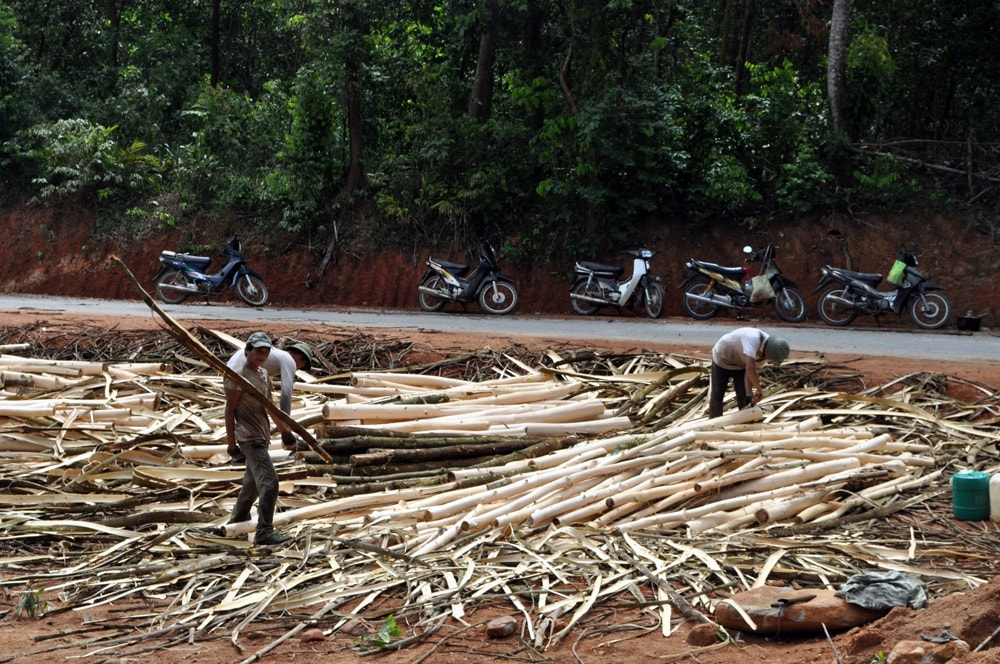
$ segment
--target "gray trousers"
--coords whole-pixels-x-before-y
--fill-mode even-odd
[[[259,440],[238,443],[246,461],[246,468],[241,489],[230,518],[230,524],[249,520],[254,501],[258,499],[258,518],[256,528],[256,538],[264,538],[273,531],[273,519],[278,491],[278,477],[268,451],[269,441]]]

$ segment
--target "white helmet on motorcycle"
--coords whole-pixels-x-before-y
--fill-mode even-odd
[[[765,356],[770,363],[777,365],[784,361],[788,357],[790,350],[788,342],[784,339],[775,335],[770,335],[766,341],[765,350]]]

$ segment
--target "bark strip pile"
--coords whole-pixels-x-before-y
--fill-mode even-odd
[[[505,602],[524,619],[525,639],[539,651],[567,636],[597,605],[626,598],[643,604],[667,635],[691,612],[710,617],[713,605],[737,591],[776,579],[795,584],[832,586],[860,570],[895,569],[921,576],[934,594],[980,585],[989,573],[989,541],[957,544],[961,531],[916,531],[911,524],[948,504],[947,479],[958,468],[996,468],[999,403],[992,387],[962,382],[969,400],[945,396],[958,379],[918,373],[853,393],[836,388],[851,379],[842,369],[813,362],[793,362],[763,372],[768,394],[758,407],[706,418],[707,366],[698,359],[672,355],[566,356],[552,350],[533,361],[503,353],[480,356],[475,375],[455,376],[455,365],[334,373],[297,384],[292,418],[312,430],[329,463],[307,450],[290,454],[275,440],[272,452],[282,483],[276,525],[295,539],[278,550],[255,549],[248,539],[254,523],[225,524],[243,472],[225,456],[222,379],[199,368],[181,371],[166,361],[86,362],[32,358],[9,346],[0,357],[0,507],[0,563],[6,592],[40,591],[53,611],[142,598],[159,605],[128,634],[113,632],[75,644],[84,651],[131,655],[175,642],[225,635],[236,643],[251,624],[313,622],[332,634],[354,617],[377,620],[391,614],[417,642],[449,620],[466,621],[484,602]]]

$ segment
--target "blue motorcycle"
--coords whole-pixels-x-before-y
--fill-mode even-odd
[[[221,294],[231,287],[235,287],[237,297],[246,304],[257,307],[265,305],[269,298],[268,290],[259,274],[248,267],[242,253],[241,241],[235,234],[224,247],[228,255],[228,263],[214,275],[206,272],[211,262],[211,257],[193,255],[167,250],[162,251],[159,259],[162,265],[154,278],[158,298],[166,304],[180,304],[192,295],[208,296]]]

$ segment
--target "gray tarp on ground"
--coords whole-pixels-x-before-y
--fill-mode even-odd
[[[835,594],[850,603],[874,610],[888,610],[897,606],[907,606],[914,609],[924,608],[929,603],[925,584],[918,579],[906,576],[896,571],[855,574],[847,580]]]

